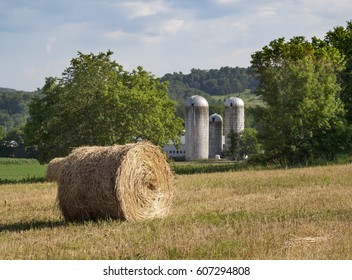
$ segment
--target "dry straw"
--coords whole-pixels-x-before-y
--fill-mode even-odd
[[[56,181],[60,173],[60,169],[63,164],[65,158],[61,158],[55,158],[49,162],[47,169],[46,177],[48,181]]]
[[[60,209],[66,221],[74,221],[103,219],[108,218],[128,220],[132,221],[166,216],[169,210],[174,191],[173,180],[173,175],[165,156],[159,148],[147,142],[107,147],[83,147],[75,149],[66,159],[60,171],[60,175],[58,179],[58,200]]]

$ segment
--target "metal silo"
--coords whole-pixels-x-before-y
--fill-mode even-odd
[[[233,131],[234,133],[238,135],[242,133],[244,129],[244,103],[242,99],[237,97],[231,97],[225,100],[224,123],[225,145],[225,149],[228,149],[229,143],[229,139],[228,135]]]
[[[215,158],[216,155],[221,155],[223,151],[223,120],[221,116],[217,114],[214,114],[209,117],[209,158]]]
[[[186,100],[186,123],[185,127],[186,145],[186,160],[201,159],[207,159],[209,154],[209,110],[208,103],[206,99],[198,95],[195,95]]]

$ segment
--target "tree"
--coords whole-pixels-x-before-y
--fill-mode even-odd
[[[259,154],[261,150],[260,144],[258,140],[258,133],[256,129],[252,128],[245,128],[239,140],[239,150],[242,155],[250,155]]]
[[[229,144],[228,149],[226,152],[228,157],[236,161],[242,159],[246,156],[259,154],[261,152],[261,148],[260,144],[258,140],[258,133],[256,129],[252,128],[245,128],[242,133],[238,134],[231,130],[228,136],[229,138]]]
[[[170,140],[178,142],[183,128],[181,119],[174,116],[175,103],[167,98],[167,83],[162,83],[151,74],[140,67],[130,73],[123,70],[122,66],[111,60],[112,51],[97,54],[99,55],[78,53],[78,57],[71,60],[71,66],[64,71],[61,78],[47,78],[45,84],[38,95],[31,102],[29,106],[30,117],[25,127],[26,141],[27,146],[36,146],[40,152],[41,156],[40,160],[44,162],[59,156],[65,156],[75,147],[86,145],[102,145],[123,144],[141,139],[150,141],[157,145],[162,145]]]
[[[240,142],[241,134],[238,134],[231,130],[228,135],[227,137],[229,138],[228,143],[228,148],[225,152],[229,158],[233,160],[238,161],[241,156],[239,153],[240,151]]]
[[[5,135],[5,130],[3,126],[0,126],[0,141],[4,138],[6,134]]]
[[[324,40],[331,45],[339,50],[342,55],[343,53],[346,64],[345,69],[339,74],[342,84],[341,94],[341,98],[344,103],[346,111],[347,111],[346,116],[347,119],[350,124],[352,123],[352,19],[347,22],[346,28],[339,26],[328,32]]]
[[[343,69],[343,59],[337,50],[321,40],[314,38],[309,42],[303,37],[295,37],[286,43],[284,38],[275,40],[261,50],[252,55],[252,69],[257,75],[260,83],[256,93],[262,96],[266,106],[256,109],[256,120],[258,124],[259,136],[262,141],[265,152],[268,156],[287,161],[291,163],[304,162],[313,158],[322,157],[330,159],[344,147],[326,139],[342,139],[338,137],[345,128],[343,104],[338,96],[340,89],[337,79],[336,74]]]

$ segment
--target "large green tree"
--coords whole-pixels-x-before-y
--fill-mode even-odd
[[[343,59],[337,50],[326,43],[315,38],[310,42],[303,37],[295,37],[287,42],[282,38],[273,41],[261,50],[252,55],[252,68],[261,83],[256,93],[264,98],[265,106],[256,109],[256,120],[258,124],[259,133],[265,152],[268,156],[293,163],[302,162],[315,158],[322,158],[331,159],[338,152],[344,148],[344,134],[346,130],[343,105],[339,97],[340,87],[337,80],[337,73],[344,68]]]
[[[335,27],[333,30],[328,32],[325,38],[326,41],[334,47],[338,49],[344,56],[346,63],[346,67],[339,75],[342,85],[341,94],[341,98],[344,103],[347,112],[346,117],[349,123],[352,123],[352,20],[347,22],[346,28],[339,26]]]
[[[162,145],[171,140],[177,142],[182,131],[182,119],[174,117],[175,103],[167,97],[167,84],[161,82],[150,73],[139,67],[131,72],[124,71],[121,65],[111,60],[112,51],[97,54],[99,55],[78,53],[78,57],[71,60],[71,66],[64,71],[61,78],[47,78],[45,84],[38,95],[31,102],[29,108],[30,117],[25,128],[27,146],[36,146],[39,151],[43,162],[59,156],[64,156],[75,147],[86,145],[102,145],[123,144],[141,139],[150,141],[157,145]]]

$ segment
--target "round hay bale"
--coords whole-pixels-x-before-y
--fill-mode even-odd
[[[104,219],[108,218],[132,221],[166,216],[169,210],[174,192],[173,175],[165,156],[159,148],[147,142],[140,142],[121,146],[99,147],[83,147],[75,149],[66,159],[62,167],[58,181],[58,201],[61,212],[66,221],[75,221]]]
[[[46,175],[46,179],[49,181],[56,181],[59,175],[61,166],[62,166],[65,158],[61,157],[59,158],[55,158],[48,163]]]

